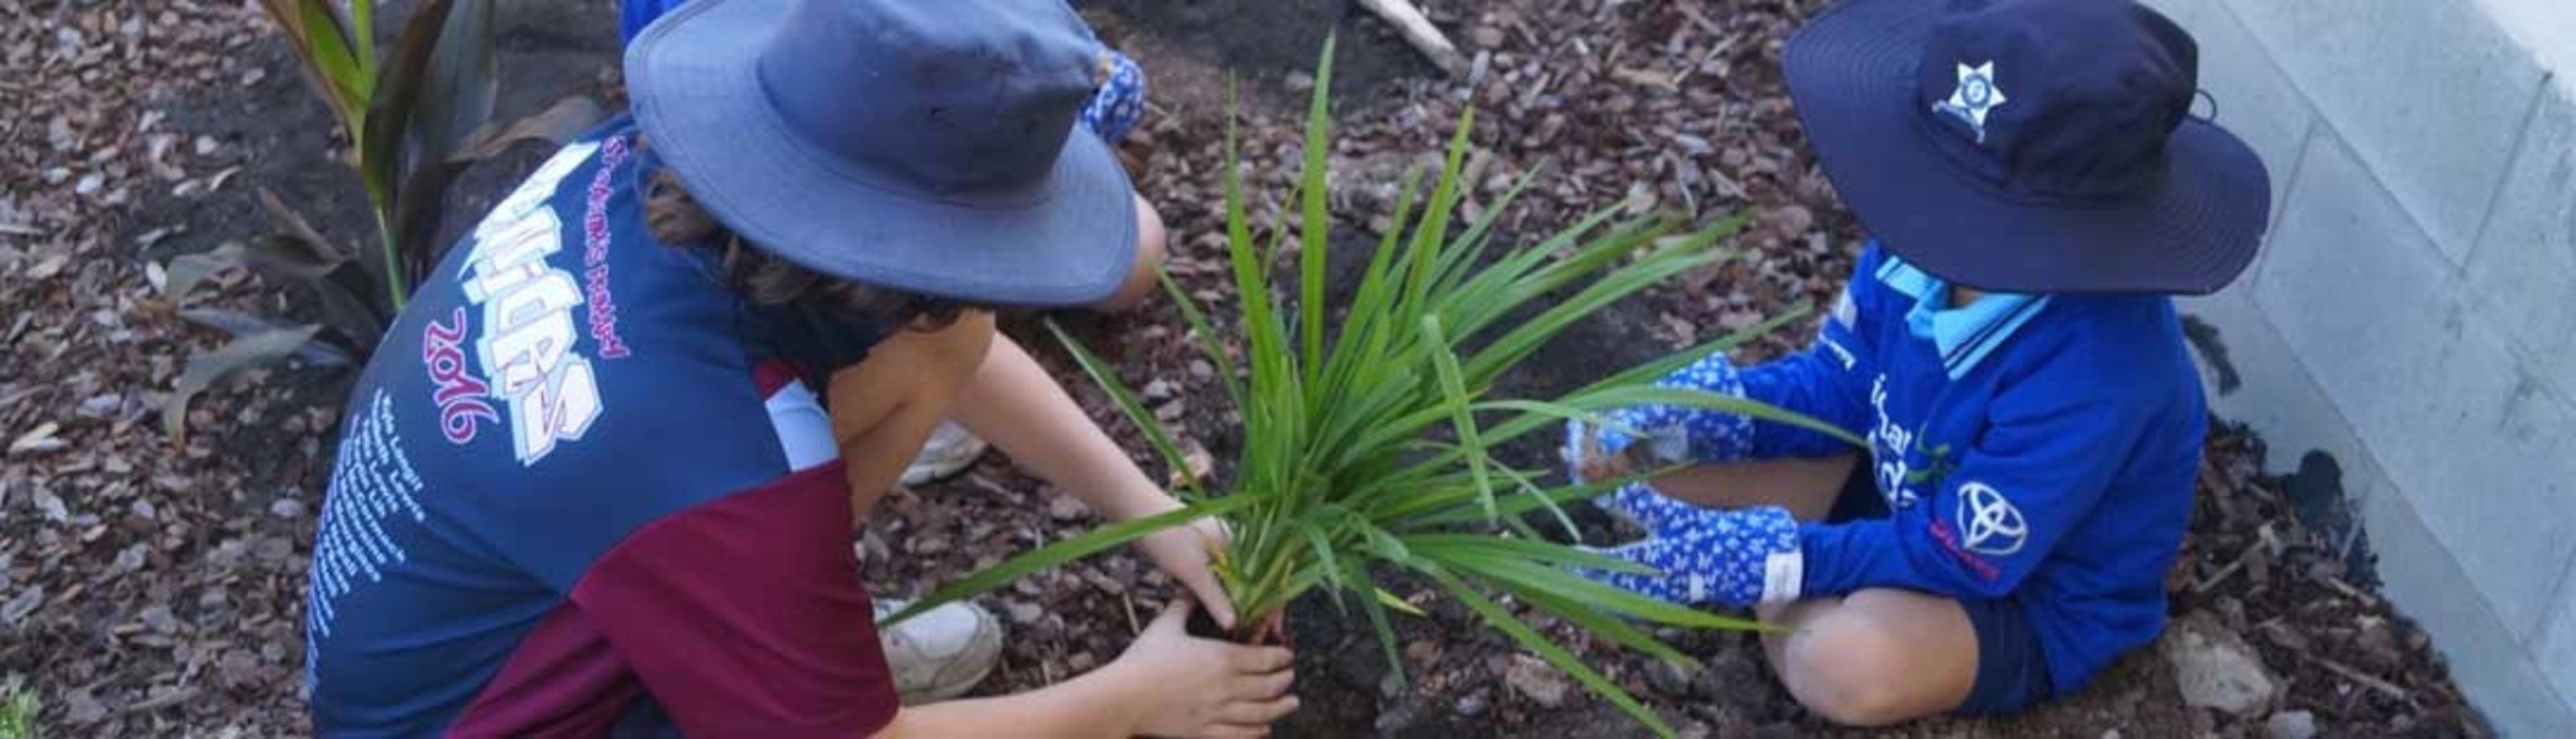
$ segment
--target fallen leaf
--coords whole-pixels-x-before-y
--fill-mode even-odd
[[[275,330],[241,337],[215,351],[192,355],[163,408],[163,427],[174,446],[185,444],[186,406],[195,395],[250,369],[272,363],[293,355],[313,338],[321,327],[307,324],[299,328]]]
[[[49,279],[60,273],[64,266],[68,264],[69,254],[55,254],[40,261],[23,274],[27,279],[39,281]]]

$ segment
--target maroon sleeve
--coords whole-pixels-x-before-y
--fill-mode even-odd
[[[709,502],[648,525],[594,564],[572,593],[572,599],[595,623],[686,735],[869,735],[891,722],[898,707],[897,696],[874,629],[871,603],[852,544],[851,513],[842,465],[836,462],[801,471],[761,488]]]

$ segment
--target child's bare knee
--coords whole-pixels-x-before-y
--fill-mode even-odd
[[[1901,645],[1893,643],[1892,635],[1861,628],[1826,627],[1803,632],[1788,640],[1781,652],[1780,672],[1793,697],[1809,710],[1837,724],[1860,727],[1883,726],[1915,718],[1918,711],[1902,665],[1898,663]]]
[[[1126,280],[1111,296],[1094,305],[1094,309],[1104,312],[1120,312],[1134,307],[1149,297],[1157,287],[1161,265],[1166,261],[1168,235],[1166,227],[1158,211],[1139,195],[1135,200],[1138,242],[1133,264]]]

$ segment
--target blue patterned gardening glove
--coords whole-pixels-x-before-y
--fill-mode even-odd
[[[1647,483],[1641,481],[1627,484],[1612,493],[1592,499],[1594,504],[1653,535],[1670,529],[1684,528],[1710,517],[1722,515],[1725,511],[1702,507],[1662,495]]]
[[[1679,406],[1651,405],[1619,409],[1607,414],[1608,425],[1596,426],[1579,421],[1568,421],[1563,455],[1576,482],[1614,478],[1679,464],[1735,461],[1745,458],[1752,442],[1753,420],[1745,416]],[[1633,484],[1613,494],[1594,499],[1597,506],[1650,530],[1658,529],[1680,509],[1701,512],[1695,507],[1667,499],[1642,485]],[[1737,369],[1721,354],[1713,354],[1681,369],[1655,383],[1661,387],[1679,387],[1743,397],[1746,389]]]
[[[1125,138],[1142,117],[1147,86],[1143,71],[1133,60],[1115,51],[1103,50],[1102,55],[1102,82],[1080,114],[1080,121],[1100,138],[1114,146]]]
[[[1700,509],[1666,499],[1638,486],[1644,494],[1686,509],[1672,512],[1648,539],[1597,551],[1659,571],[1651,575],[1575,568],[1579,575],[1615,587],[1680,605],[1746,608],[1759,603],[1795,600],[1802,585],[1803,563],[1798,541],[1798,525],[1785,509],[1770,506],[1731,511]]]

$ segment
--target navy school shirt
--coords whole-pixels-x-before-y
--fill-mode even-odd
[[[443,259],[385,337],[353,393],[320,524],[308,590],[308,677],[315,728],[325,736],[599,734],[613,726],[717,734],[869,734],[892,719],[896,700],[851,542],[852,508],[827,417],[809,386],[771,347],[767,322],[714,280],[705,254],[656,244],[643,221],[639,183],[646,168],[631,121],[619,119],[553,155]]]
[[[1802,526],[1791,581],[1803,597],[1839,595],[1867,588],[1901,588],[1965,599],[2009,599],[2029,615],[2058,691],[2080,688],[2120,653],[2155,640],[2166,615],[2165,579],[2187,527],[2207,417],[2199,377],[2187,353],[2171,301],[2166,297],[2105,295],[1989,296],[1967,307],[1949,308],[1947,285],[1871,245],[1814,347],[1742,373],[1748,396],[1866,433],[1872,474],[1894,513],[1887,518]],[[1748,457],[1829,456],[1851,451],[1843,442],[1796,427],[1758,421]]]

